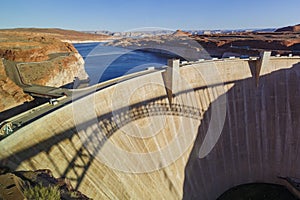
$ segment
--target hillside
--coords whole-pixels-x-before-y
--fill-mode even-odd
[[[300,24],[297,25],[291,26],[289,26],[285,27],[277,29],[277,30],[274,31],[277,32],[300,32]]]
[[[25,102],[33,100],[34,99],[30,96],[24,93],[22,89],[18,86],[8,77],[3,64],[2,59],[0,61],[0,97],[1,95],[0,104],[0,111],[4,110],[9,109],[17,105],[19,105]]]
[[[91,40],[100,41],[101,41],[109,39],[112,37],[102,34],[94,34],[81,32],[72,30],[68,30],[53,28],[54,29],[48,28],[41,29],[39,28],[19,28],[15,29],[4,29],[0,30],[0,34],[7,33],[14,35],[21,35],[28,36],[32,35],[37,36],[44,36],[53,37],[57,39],[63,40],[78,41],[93,41]]]
[[[58,87],[71,83],[75,77],[79,77],[81,79],[85,79],[88,77],[84,69],[84,61],[72,44],[60,41],[63,40],[76,40],[80,41],[89,40],[101,40],[108,37],[98,35],[94,35],[73,31],[57,29],[13,29],[9,30],[0,30],[0,56],[3,60],[3,65],[1,60],[0,71],[1,85],[0,94],[1,98],[0,103],[0,112],[22,104],[25,102],[33,100],[33,98],[23,93],[20,83],[15,80],[19,79],[24,84],[34,84]],[[17,70],[19,74],[15,74]]]
[[[173,34],[161,36],[156,36],[140,38],[124,38],[110,42],[108,45],[123,47],[134,49],[144,48],[145,49],[160,49],[167,45],[169,49],[173,50],[181,46],[180,48],[185,48],[190,50],[194,47],[194,53],[198,54],[200,58],[208,54],[211,57],[245,56],[259,56],[260,52],[265,50],[272,51],[274,56],[275,54],[287,55],[291,53],[295,55],[300,55],[300,32],[297,32],[300,26],[294,26],[293,28],[294,32],[241,32],[195,35],[191,35],[185,32],[178,30]],[[286,30],[285,28],[277,30]],[[198,56],[194,56],[190,58],[195,58]],[[187,45],[180,45],[183,43]],[[176,53],[178,52],[174,51],[172,52]],[[193,52],[189,52],[191,55]],[[201,49],[201,51],[197,50]]]
[[[78,200],[86,200],[91,199],[86,196],[73,188],[69,180],[65,178],[55,178],[50,170],[46,169],[39,170],[33,171],[14,171],[10,172],[8,169],[4,168],[0,170],[0,198],[5,200],[32,199],[48,199],[55,200],[59,199]]]
[[[209,52],[211,56],[223,57],[225,55],[234,55],[239,56],[241,55],[258,56],[260,52],[266,50],[273,51],[273,55],[279,54],[286,55],[291,53],[299,55],[300,34],[292,32],[274,32],[266,33],[248,32],[250,33],[245,32],[245,33],[216,34],[208,35],[201,35],[193,36],[192,39],[196,40],[201,46]]]

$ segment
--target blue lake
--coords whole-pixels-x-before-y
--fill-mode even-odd
[[[127,74],[143,70],[147,68],[152,66],[157,68],[163,66],[167,64],[167,59],[171,58],[170,55],[148,52],[147,51],[135,50],[134,51],[123,48],[108,46],[104,46],[103,43],[85,43],[81,44],[74,44],[75,47],[85,60],[85,69],[88,74],[90,78],[90,85],[91,85],[121,76]]]

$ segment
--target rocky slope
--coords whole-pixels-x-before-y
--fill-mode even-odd
[[[59,87],[66,84],[73,82],[74,78],[77,77],[80,79],[87,79],[88,77],[84,69],[84,62],[82,58],[74,47],[67,43],[58,42],[59,46],[50,46],[55,43],[51,42],[45,51],[41,50],[42,53],[39,53],[39,50],[33,50],[32,55],[36,55],[31,57],[34,61],[30,61],[30,58],[25,58],[26,62],[19,63],[17,66],[21,76],[24,83],[29,84],[35,84],[49,86]],[[48,50],[51,53],[47,53]],[[35,61],[39,59],[41,61]],[[45,57],[48,59],[43,59]]]
[[[79,41],[77,42],[84,41],[102,41],[106,40],[111,39],[111,36],[106,35],[102,34],[95,34],[80,32],[72,30],[67,30],[54,28],[50,29],[44,28],[45,29],[37,28],[18,28],[16,29],[4,29],[0,30],[0,34],[2,32],[9,32],[13,35],[20,34],[27,36],[33,36],[31,35],[40,36],[52,37],[54,38],[65,41]]]
[[[152,36],[140,38],[124,38],[112,41],[105,44],[109,46],[114,46],[126,48],[133,50],[139,50],[148,51],[167,54],[172,55],[175,59],[175,57],[188,60],[196,60],[202,58],[209,58],[209,56],[205,50],[195,41],[190,38],[188,33],[179,30],[174,33],[169,35],[156,36]]]
[[[24,93],[22,89],[13,82],[7,75],[3,64],[2,59],[0,59],[0,97],[1,95],[0,102],[0,111],[7,109],[9,109],[17,105],[19,105],[25,102],[33,100],[34,99],[30,96]]]
[[[286,55],[292,53],[299,56],[300,45],[300,32],[296,30],[299,30],[300,26],[297,25],[292,27],[279,28],[274,32],[247,32],[220,34],[200,35],[192,36],[192,38],[198,42],[202,46],[213,56],[221,57],[225,54],[226,55],[234,54],[232,55],[241,55],[258,56],[260,51],[268,50],[273,52],[273,55],[278,54]],[[285,32],[290,29],[294,31]]]
[[[108,43],[108,45],[117,46],[136,49],[141,48],[153,47],[157,49],[164,48],[164,46],[168,45],[170,49],[175,51],[180,47],[184,51],[182,47],[191,51],[191,46],[195,47],[193,53],[200,54],[196,51],[201,49],[201,53],[200,57],[204,55],[208,55],[211,57],[222,57],[246,55],[251,56],[258,56],[261,50],[273,50],[273,55],[278,54],[286,55],[290,53],[300,55],[300,31],[299,33],[300,27],[299,25],[288,28],[278,29],[279,32],[246,32],[224,33],[213,34],[193,35],[179,30],[172,34],[163,36],[155,36],[135,39],[133,38],[124,38]],[[280,32],[280,30],[288,30],[291,29],[291,32]],[[183,44],[187,42],[188,40],[188,44]]]
[[[187,32],[180,30],[175,31],[172,35],[175,36],[180,36],[178,37],[183,36],[191,36],[191,34]]]
[[[8,172],[3,167],[0,177],[0,199],[10,200],[25,199],[50,199],[54,200],[58,199],[67,200],[86,200],[91,199],[86,196],[73,188],[69,180],[65,178],[55,178],[50,170],[46,169],[33,171],[22,171]]]
[[[84,69],[84,61],[72,44],[60,41],[63,39],[78,39],[76,40],[94,39],[94,34],[89,39],[86,34],[81,35],[81,33],[76,34],[71,31],[67,31],[67,33],[75,34],[75,36],[64,35],[62,30],[58,30],[56,29],[49,33],[42,32],[41,29],[16,29],[12,30],[0,30],[0,58],[10,61],[10,63],[14,63],[14,66],[1,63],[0,75],[2,83],[0,93],[1,98],[0,103],[0,112],[21,104],[32,99],[32,98],[22,92],[22,89],[11,81],[11,80],[15,81],[13,74],[17,77],[16,72],[13,73],[12,67],[16,66],[18,73],[18,75],[24,84],[34,84],[59,87],[72,82],[76,76],[80,79],[87,79],[88,77]]]
[[[275,32],[300,32],[300,24],[292,26],[289,26],[277,29]]]

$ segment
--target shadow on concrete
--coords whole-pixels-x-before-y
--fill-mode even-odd
[[[249,199],[258,200],[297,200],[297,198],[290,193],[288,189],[281,185],[264,183],[256,183],[254,184],[246,184],[242,185],[232,188],[221,195],[217,200],[251,200]]]
[[[77,190],[95,157],[92,155],[96,155],[101,149],[107,139],[113,135],[117,130],[133,121],[151,116],[172,115],[186,117],[200,120],[203,111],[196,107],[174,103],[170,105],[167,101],[167,96],[161,96],[126,107],[98,116],[96,125],[101,131],[101,135],[97,130],[82,141],[81,147],[78,148],[74,142],[74,137],[79,138],[78,132],[83,131],[78,129],[80,127],[85,127],[86,129],[95,125],[95,119],[90,120],[78,125],[59,134],[57,134],[39,143],[29,147],[13,155],[0,160],[0,165],[9,165],[12,170],[15,170],[24,160],[28,161],[32,169],[36,170],[35,164],[29,160],[42,152],[46,154],[48,159],[54,167],[55,172],[60,172],[58,165],[59,165],[55,158],[50,156],[51,149],[55,147],[60,148],[59,144],[67,139],[70,146],[70,148],[77,152],[71,161],[61,148],[60,151],[62,153],[65,160],[68,164],[67,168],[59,175],[62,177],[68,177],[72,181],[76,182],[75,188]],[[93,144],[92,148],[87,149],[84,144],[86,143]],[[67,176],[71,172],[77,175],[74,179]],[[184,91],[180,94],[192,92],[190,91]],[[77,164],[83,162],[83,164],[79,165]]]
[[[0,122],[1,122],[12,117],[24,112],[31,109],[36,107],[42,104],[47,102],[49,100],[45,98],[40,98],[36,97],[33,101],[29,102],[26,102],[20,105],[4,111],[0,112]]]
[[[196,107],[179,104],[167,104],[167,96],[151,99],[115,111],[98,116],[97,127],[104,132],[104,137],[95,132],[88,137],[82,143],[80,147],[74,143],[74,137],[79,138],[77,127],[90,127],[95,125],[95,120],[87,121],[80,125],[72,128],[10,156],[0,160],[0,165],[9,165],[14,171],[22,162],[26,161],[30,164],[32,169],[36,169],[35,164],[29,160],[42,152],[52,164],[61,177],[69,178],[76,183],[75,189],[78,189],[90,166],[95,158],[93,155],[100,151],[106,140],[121,127],[133,121],[150,116],[169,115],[176,115],[201,120],[197,138],[185,169],[184,194],[183,199],[215,199],[225,191],[234,186],[246,183],[258,181],[277,183],[277,175],[300,177],[300,158],[298,154],[300,143],[300,137],[295,133],[300,133],[300,109],[299,104],[300,96],[299,65],[295,65],[291,70],[281,70],[260,78],[258,88],[254,78],[225,83],[223,84],[235,83],[234,87],[227,92],[227,113],[224,128],[221,136],[215,147],[209,155],[202,159],[198,159],[198,153],[209,124],[211,108],[202,116],[203,111]],[[59,148],[68,165],[61,173],[58,169],[60,164],[55,158],[50,156],[50,152],[53,147]],[[74,157],[70,160],[59,145],[60,143],[67,140],[71,148],[76,152]],[[88,151],[83,143],[96,140],[95,145]],[[191,92],[202,90],[208,87],[200,87],[187,91],[182,91],[181,94],[187,94]],[[71,173],[76,174],[73,178],[67,176]],[[117,125],[114,120],[119,120]]]
[[[280,70],[264,76],[260,77],[258,86],[256,88],[255,79],[251,78],[235,82],[234,87],[229,90],[226,95],[227,101],[227,107],[225,123],[220,137],[213,149],[205,158],[199,159],[199,151],[209,126],[212,108],[210,107],[204,115],[198,130],[198,134],[185,169],[185,177],[183,189],[183,199],[216,199],[227,190],[235,186],[250,183],[254,183],[259,182],[263,183],[284,184],[277,176],[300,177],[300,85],[300,64],[298,63],[290,69]]]

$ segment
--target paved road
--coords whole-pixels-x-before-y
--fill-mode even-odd
[[[21,78],[20,74],[18,70],[15,62],[4,59],[2,59],[4,65],[6,70],[6,72],[9,78],[15,83],[19,86],[23,88],[26,87],[30,86],[30,85],[23,83],[22,79]]]
[[[65,95],[70,95],[69,91],[67,90],[68,89],[45,86],[29,84],[25,83],[22,79],[22,77],[19,71],[18,66],[19,63],[16,62],[3,59],[3,61],[7,74],[16,84],[22,88],[24,92],[28,93],[33,96],[41,97],[56,98],[61,97]],[[61,53],[63,54],[59,54],[52,56],[51,60],[57,57],[66,56],[65,53]]]

